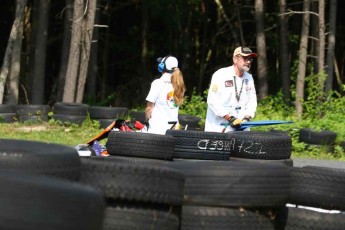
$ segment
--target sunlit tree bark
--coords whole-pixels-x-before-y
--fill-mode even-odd
[[[295,103],[296,113],[298,117],[301,117],[303,113],[303,109],[304,91],[305,80],[307,56],[308,40],[309,30],[310,14],[309,9],[310,11],[310,0],[305,0],[303,4],[303,11],[304,11],[302,24],[302,28],[300,41],[299,56],[298,72],[296,86],[296,96]]]

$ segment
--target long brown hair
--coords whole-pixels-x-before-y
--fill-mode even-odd
[[[174,91],[174,99],[176,104],[180,106],[183,102],[183,99],[185,91],[186,90],[183,78],[183,75],[181,71],[177,67],[172,70],[174,70],[172,74],[171,81]]]

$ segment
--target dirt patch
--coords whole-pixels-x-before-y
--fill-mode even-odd
[[[27,126],[25,127],[18,127],[17,130],[25,132],[41,131],[46,131],[47,129],[47,127],[45,126]]]

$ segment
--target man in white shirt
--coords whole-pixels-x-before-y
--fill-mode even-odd
[[[242,47],[242,46],[235,49],[233,55],[233,65],[228,67],[221,68],[214,73],[212,77],[207,100],[208,106],[205,125],[205,131],[214,132],[222,132],[225,127],[226,127],[225,132],[233,131],[240,127],[242,122],[248,121],[254,117],[257,106],[257,99],[253,76],[248,72],[250,69],[252,60],[257,56],[252,50],[247,47]],[[227,127],[223,123],[230,123]]]

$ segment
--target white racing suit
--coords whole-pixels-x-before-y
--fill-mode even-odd
[[[254,81],[252,75],[245,71],[242,77],[235,77],[234,66],[229,67],[221,68],[214,73],[212,77],[207,100],[208,105],[205,126],[205,131],[214,132],[222,132],[225,126],[221,123],[227,123],[227,120],[223,117],[226,115],[233,116],[241,120],[246,116],[254,117],[257,106],[257,99]],[[226,132],[235,130],[232,127],[228,126],[225,131]]]

